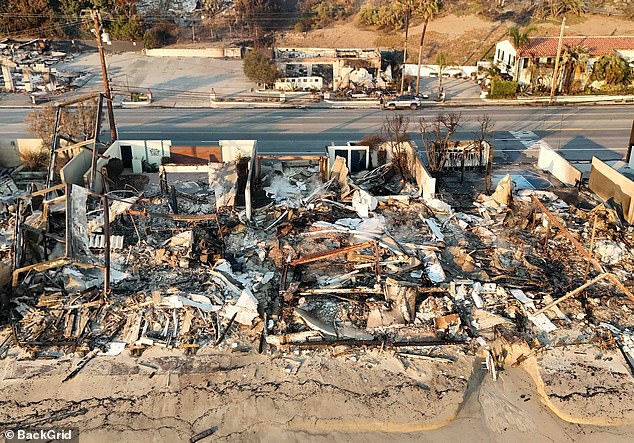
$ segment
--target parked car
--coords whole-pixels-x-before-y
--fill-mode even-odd
[[[410,94],[412,95],[404,95],[400,96],[387,100],[383,103],[383,107],[387,109],[394,110],[398,108],[409,108],[414,110],[421,106],[422,102],[420,101],[429,97],[425,94],[420,94],[416,95]]]

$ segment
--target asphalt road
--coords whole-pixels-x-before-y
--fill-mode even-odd
[[[340,144],[380,132],[386,117],[395,112],[374,109],[160,109],[116,109],[115,114],[121,139],[171,139],[174,145],[196,145],[215,144],[221,139],[258,139],[258,150],[263,153],[281,154],[290,153],[321,153],[325,144]],[[475,107],[408,111],[400,111],[409,118],[411,137],[420,145],[418,122],[420,118],[432,119],[440,112],[461,112],[464,122],[457,134],[457,139],[471,140],[478,128],[477,118],[485,114],[489,115],[494,125],[492,136],[499,161],[519,161],[536,157],[539,148],[536,142],[543,140],[570,160],[590,160],[593,155],[605,160],[622,159],[625,155],[634,113],[634,108],[627,105],[608,106],[560,107]],[[32,137],[24,123],[25,115],[30,111],[23,109],[0,109],[0,138]]]

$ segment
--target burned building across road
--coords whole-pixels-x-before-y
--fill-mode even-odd
[[[381,52],[377,49],[342,49],[320,48],[274,48],[274,61],[280,68],[287,78],[319,77],[323,78],[323,86],[334,90],[349,87],[350,83],[371,85],[381,79],[381,67],[382,59]]]

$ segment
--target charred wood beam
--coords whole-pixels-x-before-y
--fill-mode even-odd
[[[575,296],[579,294],[585,290],[585,289],[606,278],[608,278],[613,274],[607,273],[603,273],[579,287],[569,292],[563,296],[544,307],[532,314],[532,316],[536,316],[554,307],[560,303],[567,299]]]
[[[326,340],[310,342],[286,343],[284,345],[297,347],[301,349],[317,349],[334,346],[373,347],[380,347],[385,349],[411,347],[427,347],[453,345],[465,345],[466,341],[456,340],[428,340],[424,341],[420,340],[392,342],[388,340],[380,340],[382,339],[372,340],[340,339],[342,340]]]
[[[374,247],[375,243],[374,241],[370,241],[346,247],[307,257],[296,259],[289,262],[289,266],[295,266],[303,264],[311,263],[317,261],[326,260],[337,256],[343,254],[348,254],[346,253],[357,251],[362,249]]]
[[[169,214],[150,212],[145,211],[141,210],[136,210],[128,209],[125,213],[129,215],[144,217],[160,218],[169,219],[177,221],[197,222],[204,221],[209,221],[211,220],[218,221],[217,215],[215,214],[189,215],[185,214]]]
[[[602,274],[606,272],[605,271],[600,263],[595,259],[591,255],[572,233],[569,232],[566,228],[541,202],[534,194],[531,198],[533,202],[537,207],[540,210],[545,214],[553,225],[558,228],[561,233],[570,240],[575,247],[592,265],[596,271]],[[634,301],[634,295],[612,274],[605,275],[631,300]]]

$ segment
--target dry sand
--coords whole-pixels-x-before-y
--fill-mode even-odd
[[[634,417],[630,404],[634,383],[618,351],[598,355],[595,347],[549,351],[502,372],[498,381],[491,380],[478,358],[462,356],[455,348],[442,351],[459,359],[455,362],[402,360],[388,352],[368,351],[334,355],[328,351],[267,355],[224,352],[186,357],[174,352],[149,350],[139,359],[160,367],[155,371],[126,356],[94,358],[74,379],[60,383],[71,367],[71,359],[19,361],[13,355],[1,363],[3,397],[0,401],[0,427],[50,424],[80,427],[83,441],[98,442],[125,441],[180,442],[205,429],[216,428],[214,436],[202,441],[362,441],[366,442],[401,441],[557,441],[632,441]],[[594,423],[590,425],[573,424],[558,417],[577,423]]]

